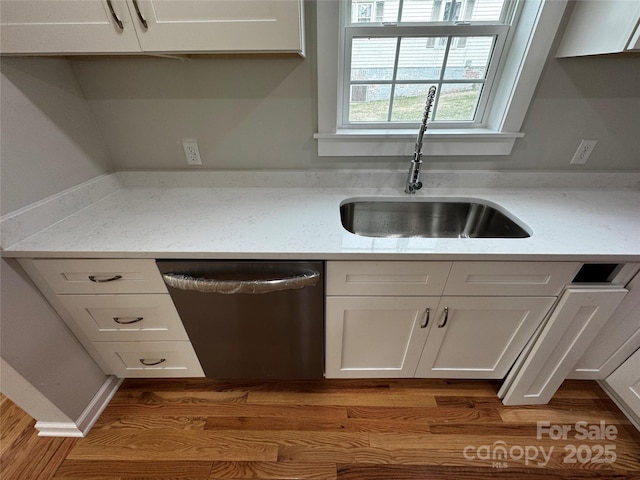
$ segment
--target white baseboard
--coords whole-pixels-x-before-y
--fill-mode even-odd
[[[114,376],[110,375],[75,422],[47,422],[39,421],[35,424],[35,428],[39,431],[38,436],[63,437],[85,437],[120,386],[123,380]]]
[[[84,437],[83,433],[74,422],[47,422],[37,421],[34,427],[39,431],[38,436],[55,437]]]

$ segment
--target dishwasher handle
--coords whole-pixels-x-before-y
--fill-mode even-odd
[[[172,273],[164,273],[163,278],[166,284],[171,287],[182,290],[190,290],[205,293],[236,294],[261,294],[280,291],[300,289],[310,286],[315,286],[320,279],[320,273],[315,271],[310,271],[291,277],[271,279],[247,280],[222,280],[216,279],[198,278],[187,275]]]

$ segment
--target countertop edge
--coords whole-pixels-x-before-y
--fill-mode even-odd
[[[324,253],[266,252],[182,252],[178,254],[169,252],[134,252],[130,251],[114,252],[96,252],[24,251],[3,250],[0,255],[3,258],[99,259],[171,259],[184,260],[189,259],[200,260],[204,259],[219,260],[309,260],[332,261],[452,261],[535,261],[564,262],[568,261],[591,262],[640,263],[640,254],[566,254],[530,253],[526,254],[500,253],[451,254],[443,253],[355,253]]]

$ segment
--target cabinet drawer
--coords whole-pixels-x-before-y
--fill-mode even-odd
[[[187,335],[169,294],[115,295],[58,295],[59,300],[72,316],[75,322],[91,341],[123,341],[188,340]]]
[[[327,263],[326,269],[327,287],[327,295],[376,295],[381,296],[404,295],[441,295],[451,267],[451,262],[363,261],[333,261]]]
[[[55,293],[60,294],[108,293],[167,293],[167,290],[153,259],[35,259],[32,264],[44,278]]]
[[[108,368],[105,373],[114,374],[120,378],[133,377],[200,377],[204,374],[190,342],[97,342],[92,345],[98,351]]]
[[[576,262],[454,262],[445,289],[445,295],[524,295],[528,296],[549,295],[557,295],[561,292],[565,285],[570,283],[580,268],[581,264]]]

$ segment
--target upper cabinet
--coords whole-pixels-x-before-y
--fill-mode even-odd
[[[1,5],[0,46],[2,54],[64,54],[175,53],[275,53],[291,52],[304,56],[303,0],[49,0],[45,2],[33,0],[3,0]]]
[[[615,53],[640,50],[640,1],[618,0],[583,0],[576,2],[561,42],[555,57],[569,57]]]

